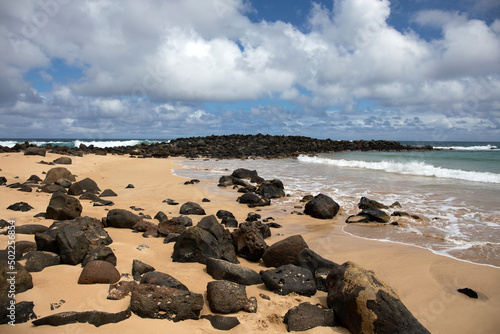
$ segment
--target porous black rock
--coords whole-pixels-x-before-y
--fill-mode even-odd
[[[254,262],[259,261],[262,257],[268,246],[265,241],[260,228],[257,222],[251,221],[253,222],[247,222],[240,224],[239,228],[234,230],[232,233],[233,240],[237,254],[242,257],[250,261]]]
[[[181,290],[189,291],[189,289],[182,283],[170,275],[165,273],[154,271],[148,271],[143,274],[140,281],[141,284],[149,284],[153,285],[164,286]]]
[[[284,265],[278,268],[261,271],[260,274],[265,285],[268,289],[279,295],[286,295],[291,293],[295,293],[306,296],[313,296],[316,292],[316,284],[313,275],[309,270],[290,264],[288,265]]]
[[[9,210],[16,211],[26,212],[33,209],[34,208],[27,203],[25,202],[19,202],[9,206],[7,209]]]
[[[11,323],[15,325],[16,324],[25,323],[29,321],[37,318],[37,317],[34,311],[34,303],[31,301],[23,301],[14,304],[8,303],[0,305],[0,324],[7,324]],[[11,310],[15,310],[12,313]]]
[[[208,274],[213,278],[219,280],[225,280],[237,283],[243,285],[253,285],[262,283],[261,275],[251,269],[238,264],[235,264],[224,260],[211,258],[207,258],[206,265],[206,269]]]
[[[334,311],[331,309],[325,309],[316,305],[313,305],[308,302],[304,302],[299,305],[292,308],[287,312],[284,318],[284,323],[288,325],[288,331],[305,331],[320,326],[333,327],[337,326],[335,320]]]
[[[140,277],[142,274],[150,272],[155,270],[155,268],[154,267],[139,260],[135,259],[134,258],[132,265],[132,274],[135,280],[136,277]]]
[[[102,311],[66,312],[59,313],[35,320],[32,322],[34,326],[50,325],[51,326],[59,326],[76,323],[88,323],[97,327],[111,323],[117,323],[127,319],[131,316],[131,311],[129,307],[125,310],[120,312],[114,313],[102,312]]]
[[[262,257],[264,264],[268,267],[279,267],[283,265],[292,264],[294,263],[300,251],[306,248],[309,248],[307,244],[301,235],[294,235],[277,242],[270,246],[265,252]]]
[[[212,312],[224,314],[235,313],[243,310],[254,313],[256,308],[252,300],[247,299],[246,289],[245,286],[232,282],[224,280],[218,280],[216,281],[212,281],[207,284],[207,298],[209,306]]]

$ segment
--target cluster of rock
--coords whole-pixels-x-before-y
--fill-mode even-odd
[[[369,141],[337,141],[329,139],[324,140],[301,136],[275,136],[258,134],[256,135],[230,135],[201,137],[179,138],[166,142],[107,148],[100,148],[89,145],[82,144],[77,148],[62,147],[49,145],[40,148],[28,143],[18,144],[11,148],[0,146],[0,152],[16,152],[25,151],[25,154],[40,155],[44,156],[47,151],[60,154],[80,156],[91,153],[100,155],[111,154],[130,154],[134,156],[161,158],[171,156],[198,157],[205,157],[222,159],[231,158],[258,157],[276,158],[293,157],[302,154],[327,153],[346,151],[396,151],[419,150],[432,150],[432,146],[419,147],[404,145],[394,141],[373,140]]]

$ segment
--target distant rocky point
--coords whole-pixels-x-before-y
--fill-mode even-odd
[[[417,146],[403,145],[397,141],[374,140],[367,141],[363,140],[354,141],[323,139],[319,139],[301,136],[278,136],[258,134],[254,135],[235,135],[230,135],[182,138],[174,139],[168,142],[160,142],[152,144],[140,144],[132,146],[101,148],[83,144],[76,148],[70,148],[66,146],[58,146],[46,145],[43,150],[36,151],[37,146],[29,143],[17,144],[12,148],[0,146],[0,152],[19,152],[23,151],[27,154],[34,154],[45,155],[45,150],[54,153],[67,155],[82,156],[86,154],[95,154],[102,155],[111,154],[130,155],[136,157],[147,158],[151,157],[164,158],[171,156],[175,157],[224,159],[257,157],[270,158],[281,158],[294,157],[305,154],[330,153],[348,151],[422,151],[433,150],[433,146]]]

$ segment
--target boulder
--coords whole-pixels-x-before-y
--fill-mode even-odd
[[[96,194],[97,193],[98,193],[101,191],[96,182],[93,180],[89,178],[86,178],[82,180],[77,182],[80,186],[83,191],[89,191]]]
[[[292,264],[294,263],[300,251],[306,248],[309,248],[307,244],[301,235],[294,235],[275,243],[268,248],[263,255],[262,259],[267,267],[279,267],[283,265]]]
[[[15,314],[15,318],[10,318],[11,312],[8,308],[12,308],[12,304],[10,302],[2,305],[0,305],[0,324],[7,324],[13,320],[15,324],[25,323],[29,321],[38,318],[34,312],[34,303],[31,301],[23,301],[14,304]]]
[[[14,268],[9,265],[7,261],[3,260],[4,261],[0,261],[0,304],[10,303],[11,298],[8,298],[9,293],[11,284],[13,284],[16,294],[26,291],[33,288],[33,283],[31,274],[25,269],[25,267],[18,262],[15,263]],[[17,275],[8,274],[13,272]]]
[[[29,147],[24,151],[24,155],[33,155],[46,156],[46,149],[41,147]]]
[[[285,193],[283,184],[280,180],[276,179],[273,180],[267,181],[266,181],[261,184],[257,190],[257,192],[261,197],[265,199],[280,198],[285,197]]]
[[[164,286],[181,290],[190,291],[187,287],[179,281],[173,277],[165,273],[154,271],[150,271],[143,274],[140,283],[143,284],[148,284],[153,285]]]
[[[40,272],[45,268],[50,266],[59,265],[60,263],[60,259],[59,255],[50,252],[40,251],[32,251],[27,254],[26,257],[27,260],[25,264],[25,268],[30,272]]]
[[[218,241],[211,233],[200,227],[196,226],[187,229],[180,235],[174,246],[174,250],[172,256],[173,262],[197,262],[205,264],[207,258],[221,258],[222,252],[218,244]]]
[[[207,258],[206,265],[206,269],[208,274],[213,278],[217,280],[225,280],[244,285],[250,285],[261,284],[262,280],[260,274],[249,268],[223,260],[211,258]]]
[[[33,235],[37,233],[45,232],[45,231],[49,228],[44,225],[38,224],[27,224],[23,225],[19,225],[15,226],[15,230],[16,234],[22,234]]]
[[[335,217],[338,212],[340,208],[338,204],[330,197],[323,194],[319,194],[311,200],[306,203],[304,213],[318,219],[331,219]]]
[[[66,179],[60,179],[58,180],[54,183],[54,184],[58,185],[66,189],[70,187],[72,183],[70,183],[72,182]]]
[[[238,221],[234,218],[227,217],[223,217],[220,223],[228,228],[237,228],[238,226]]]
[[[19,202],[9,206],[7,209],[9,210],[16,211],[26,212],[33,209],[34,208],[27,203],[25,202]]]
[[[67,192],[65,188],[61,186],[54,183],[50,184],[43,185],[41,188],[41,191],[47,193],[51,193],[60,192],[65,193]],[[69,195],[73,195],[75,194],[69,193]]]
[[[69,220],[74,219],[80,217],[83,209],[81,204],[78,199],[72,197],[60,192],[55,192],[52,196],[46,210],[45,219],[64,220]]]
[[[119,281],[121,276],[115,266],[108,262],[99,260],[89,261],[83,269],[78,281],[78,284],[88,284],[111,283],[115,283]]]
[[[75,265],[81,263],[89,251],[93,249],[109,245],[112,241],[108,234],[103,228],[99,221],[88,217],[84,217],[69,221],[58,221],[53,223],[46,232],[35,234],[35,241],[37,246],[37,250],[52,252],[60,255],[61,259],[61,263]]]
[[[44,325],[57,326],[76,323],[88,323],[97,327],[111,323],[117,323],[127,319],[131,316],[130,308],[123,311],[115,313],[111,313],[99,311],[69,312],[64,312],[55,314],[42,318],[36,320],[32,322],[34,326],[40,326]]]
[[[269,199],[264,199],[254,193],[246,193],[244,194],[236,200],[242,204],[246,204],[250,207],[265,206],[270,205],[270,203]]]
[[[389,207],[381,203],[374,200],[369,199],[365,197],[362,197],[360,200],[359,204],[358,202],[358,208],[360,209],[371,208],[373,207],[379,209],[388,209]]]
[[[262,280],[267,288],[277,294],[282,295],[286,295],[291,293],[295,293],[306,296],[313,296],[316,292],[316,284],[313,275],[309,270],[291,264],[285,265],[275,269],[271,269],[260,272]]]
[[[130,304],[132,312],[143,318],[148,318],[167,319],[176,322],[188,319],[199,319],[199,314],[203,307],[204,303],[203,295],[183,290],[176,289],[163,286],[145,284],[141,284],[133,289]]]
[[[250,179],[258,177],[258,174],[256,170],[251,170],[243,168],[239,168],[235,170],[234,170],[231,176],[240,179]]]
[[[429,333],[402,303],[395,291],[384,283],[371,271],[366,270],[351,262],[347,262],[342,265],[333,268],[328,275],[327,282],[328,295],[327,300],[328,306],[333,309],[340,325],[347,328],[353,333]]]
[[[154,267],[147,264],[139,260],[135,259],[134,258],[132,265],[132,275],[134,278],[139,277],[143,274],[149,272],[153,271],[156,269]]]
[[[60,157],[54,160],[53,161],[54,164],[66,164],[64,165],[72,164],[72,159],[69,157]]]
[[[106,222],[107,226],[117,228],[128,228],[132,229],[136,223],[143,221],[142,218],[127,210],[121,209],[114,209],[109,211],[106,218]]]
[[[177,216],[179,217],[175,217],[171,218],[172,221],[183,225],[186,227],[188,227],[193,226],[192,221],[192,219],[187,216]]]
[[[168,220],[168,216],[162,211],[159,211],[154,217],[154,219],[158,220],[160,222]]]
[[[42,182],[44,184],[51,184],[56,182],[57,180],[62,179],[66,179],[72,182],[76,181],[75,177],[72,174],[69,170],[64,167],[54,167],[48,171],[45,178]]]
[[[111,248],[107,246],[104,246],[96,248],[91,248],[87,253],[82,261],[82,267],[85,267],[88,262],[92,261],[99,260],[108,262],[114,266],[116,266],[117,262],[117,260],[116,256]]]
[[[166,236],[172,233],[176,234],[180,234],[186,230],[186,226],[181,223],[177,222],[173,220],[163,220],[165,221],[161,221],[158,225],[160,235]]]
[[[219,223],[214,215],[203,217],[197,226],[202,228],[206,230],[212,234],[218,242],[219,247],[221,252],[221,257],[219,258],[235,263],[239,263],[236,254],[232,237],[230,232],[226,229]]]
[[[185,215],[204,215],[206,214],[204,209],[198,204],[193,202],[187,202],[182,205],[180,209],[180,214]]]
[[[78,182],[75,182],[70,185],[67,192],[68,195],[78,196],[83,194],[84,192],[84,191],[81,186]],[[80,199],[82,199],[81,197]]]
[[[235,216],[231,212],[224,210],[220,210],[216,213],[216,217],[220,219],[224,219],[222,218],[226,217],[235,219]]]
[[[256,222],[246,222],[241,224],[240,224],[239,228],[233,231],[232,235],[237,254],[242,257],[250,261],[259,261],[268,247],[266,243],[259,227]]]
[[[307,269],[314,273],[321,268],[332,268],[339,265],[335,263],[322,257],[309,248],[303,248],[298,254],[293,264],[300,267]]]
[[[15,260],[18,261],[22,258],[22,256],[32,251],[36,251],[37,249],[36,243],[32,241],[16,241],[15,244]],[[10,249],[7,245],[6,250]]]
[[[0,178],[0,186],[3,186],[7,184],[7,179],[3,176],[1,177]]]
[[[207,301],[212,312],[225,314],[234,313],[244,310],[248,312],[256,312],[253,301],[249,301],[247,298],[245,286],[232,282],[224,280],[219,280],[215,281],[212,281],[207,284]]]
[[[38,176],[34,174],[30,176],[31,177],[27,179],[27,182],[31,183],[35,183],[36,184],[42,181],[42,179]]]

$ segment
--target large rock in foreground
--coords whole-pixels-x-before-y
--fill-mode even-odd
[[[323,194],[319,194],[306,204],[305,208],[304,213],[318,219],[331,219],[335,217],[341,207],[330,197]]]
[[[364,269],[351,262],[347,262],[342,265],[334,267],[330,272],[327,279],[328,296],[327,300],[328,306],[334,310],[335,314],[341,325],[347,328],[353,333],[425,333],[429,333],[402,303],[394,290],[379,280],[373,272]]]
[[[332,327],[336,326],[335,318],[333,310],[329,309],[324,309],[316,305],[313,305],[305,301],[298,306],[294,307],[287,312],[284,318],[284,322],[288,325],[288,331],[305,331],[320,326],[327,326]]]
[[[143,318],[152,318],[173,320],[175,322],[188,319],[198,319],[204,304],[203,295],[183,290],[161,286],[146,284],[141,284],[133,289],[131,300],[131,311]]]
[[[55,314],[42,318],[36,320],[31,323],[36,326],[48,325],[53,326],[58,326],[76,323],[88,323],[98,327],[107,324],[120,322],[130,317],[131,313],[130,308],[117,313],[112,313],[97,311],[73,312],[64,312]]]
[[[299,252],[305,248],[309,248],[307,244],[301,235],[294,235],[275,243],[268,248],[263,255],[262,259],[267,267],[279,267],[283,265],[292,264],[294,263],[296,259]]]

